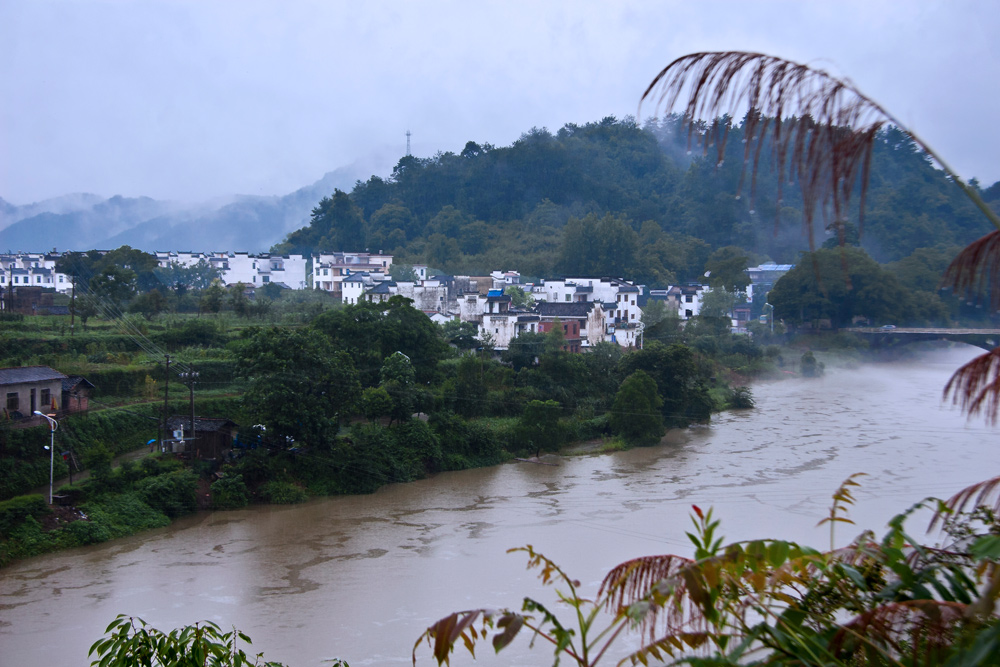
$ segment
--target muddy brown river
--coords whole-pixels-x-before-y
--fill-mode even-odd
[[[297,667],[314,667],[336,656],[359,665],[408,664],[415,639],[426,626],[451,611],[483,606],[518,606],[524,594],[551,602],[554,596],[524,569],[525,557],[505,551],[529,543],[557,561],[592,594],[608,568],[627,558],[652,553],[691,554],[689,506],[714,507],[727,540],[769,537],[800,540],[822,549],[829,545],[828,527],[815,527],[829,507],[831,492],[851,473],[866,471],[851,516],[859,525],[839,527],[838,542],[846,542],[864,526],[880,531],[892,515],[927,495],[946,497],[965,486],[1000,472],[1000,441],[997,430],[967,420],[941,400],[941,388],[957,366],[977,353],[972,347],[933,351],[914,361],[831,369],[820,380],[791,379],[754,386],[758,409],[718,415],[709,426],[673,433],[659,446],[612,454],[549,458],[557,467],[514,463],[487,469],[440,474],[420,482],[386,487],[373,495],[315,500],[302,505],[199,514],[134,537],[21,562],[0,571],[0,664],[4,667],[75,667],[88,664],[87,650],[117,613],[136,615],[163,629],[207,619],[246,631],[267,658]],[[495,658],[484,644],[479,664],[550,664],[549,651],[531,653],[522,645]],[[418,664],[434,664],[428,648],[421,649]],[[452,664],[472,664],[463,653]]]

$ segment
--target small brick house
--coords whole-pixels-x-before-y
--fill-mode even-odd
[[[89,407],[90,392],[96,387],[82,376],[69,376],[62,381],[62,402],[61,407],[64,413],[73,413],[87,411]]]
[[[33,419],[35,410],[47,413],[58,413],[61,408],[63,382],[67,376],[46,366],[26,366],[11,368],[0,368],[0,406],[3,418],[13,420]]]
[[[191,416],[172,416],[167,421],[167,437],[177,431],[183,431],[184,442],[171,442],[171,451],[184,454],[196,459],[220,459],[225,451],[232,448],[233,434],[238,424],[226,418],[215,418],[195,417],[194,424],[194,438],[190,441]]]

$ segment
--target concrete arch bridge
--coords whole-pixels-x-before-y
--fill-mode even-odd
[[[868,341],[871,348],[883,348],[917,342],[943,340],[966,343],[988,351],[1000,345],[1000,329],[938,328],[869,328],[855,327],[841,330],[851,332]]]

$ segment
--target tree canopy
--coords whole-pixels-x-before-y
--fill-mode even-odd
[[[794,324],[827,321],[834,327],[850,326],[857,317],[867,320],[874,324],[914,321],[910,294],[891,273],[881,267],[861,248],[845,247],[836,249],[820,249],[813,253],[805,253],[796,267],[780,278],[769,294],[768,300],[774,307],[775,317]]]
[[[607,118],[581,125],[569,124],[555,132],[534,127],[510,146],[498,147],[469,142],[460,154],[444,152],[429,158],[403,156],[389,178],[375,177],[357,183],[349,194],[338,190],[318,203],[307,226],[290,234],[275,250],[290,252],[367,249],[394,253],[398,262],[432,264],[450,272],[479,275],[502,266],[517,266],[522,273],[541,276],[574,275],[627,276],[654,287],[701,279],[708,269],[711,281],[733,292],[745,288],[745,262],[771,259],[779,263],[795,263],[810,244],[803,232],[804,206],[794,173],[783,182],[774,166],[778,157],[764,141],[752,186],[743,171],[747,118],[728,125],[721,155],[689,155],[687,133],[679,116],[648,119],[641,128],[632,118]],[[966,244],[980,234],[982,223],[975,209],[912,141],[893,127],[882,128],[873,149],[871,173],[862,226],[858,201],[853,202],[832,222],[832,211],[819,212],[810,231],[815,246],[839,242],[842,230],[848,243],[856,242],[880,262],[901,260],[920,248]]]

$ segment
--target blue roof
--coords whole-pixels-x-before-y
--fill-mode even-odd
[[[487,297],[499,297],[503,295],[503,288],[498,289],[489,289],[487,293]]]

